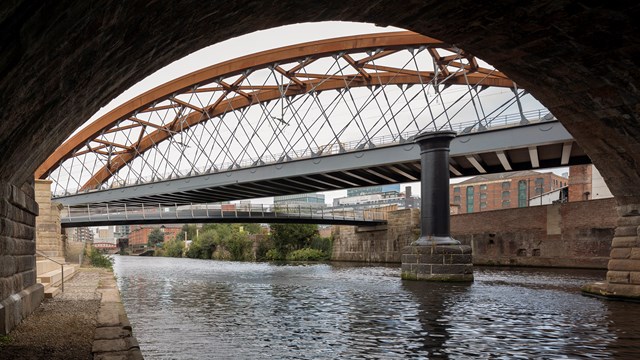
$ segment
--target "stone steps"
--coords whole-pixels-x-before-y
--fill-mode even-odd
[[[57,296],[61,291],[60,286],[62,282],[62,273],[60,265],[54,263],[50,261],[47,262],[52,263],[57,267],[53,270],[42,273],[38,272],[37,278],[37,282],[42,284],[44,286],[44,290],[45,298],[51,298]],[[73,277],[77,271],[78,265],[70,264],[64,264],[64,280],[67,281]],[[42,266],[42,269],[48,270],[50,267],[46,266]]]

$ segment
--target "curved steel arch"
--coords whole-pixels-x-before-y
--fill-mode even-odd
[[[312,92],[350,88],[392,85],[436,83],[440,86],[458,85],[514,88],[515,84],[498,70],[478,66],[478,62],[472,55],[438,40],[410,32],[361,35],[312,42],[270,50],[227,61],[189,74],[155,88],[125,103],[87,126],[60,146],[36,171],[36,178],[45,178],[66,160],[92,151],[96,153],[109,156],[107,163],[93,174],[80,190],[98,187],[125,166],[159,144],[194,126],[224,114],[230,109],[235,111],[284,97],[291,97]],[[434,71],[411,70],[372,65],[372,61],[381,59],[403,49],[426,50],[434,61]],[[342,58],[356,71],[352,76],[305,73],[300,71],[316,61],[330,56]],[[242,82],[251,72],[267,68],[280,74],[289,81],[277,86],[244,86]],[[96,140],[101,135],[122,131],[137,127],[156,129],[130,145]],[[135,118],[139,113],[179,109],[178,114],[170,123],[159,125]],[[178,98],[183,95],[199,93],[208,91],[220,92],[220,97],[209,106],[199,107]],[[287,71],[280,65],[297,61],[300,63]],[[367,56],[356,61],[350,54],[367,52]],[[102,144],[93,148],[88,144],[92,141]],[[119,127],[124,120],[132,124]],[[449,55],[442,55],[437,51],[444,51]],[[216,86],[203,87],[213,82]],[[169,101],[169,105],[162,105],[163,101]],[[85,145],[89,149],[80,151]],[[114,147],[122,150],[113,151]]]

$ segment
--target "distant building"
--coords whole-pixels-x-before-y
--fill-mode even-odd
[[[400,184],[391,184],[389,185],[383,185],[366,187],[349,189],[347,191],[347,197],[364,196],[364,195],[379,194],[383,193],[392,192],[400,193]]]
[[[129,243],[128,241],[130,247],[141,247],[147,245],[149,233],[153,230],[158,229],[162,230],[165,234],[165,240],[167,240],[175,237],[178,233],[182,231],[182,226],[178,225],[144,226],[137,225],[135,226],[131,226],[131,230],[129,234]]]
[[[67,241],[72,242],[93,242],[94,234],[89,227],[80,227],[78,228],[70,228],[64,229],[67,237]]]
[[[94,243],[105,243],[116,244],[116,240],[114,236],[113,226],[108,226],[110,227],[102,228],[98,228],[96,231],[94,238]]]
[[[411,187],[407,186],[404,193],[399,192],[400,185],[398,184],[387,186],[377,186],[365,188],[353,189],[347,191],[353,195],[339,198],[334,198],[333,203],[334,207],[350,208],[359,210],[376,208],[391,211],[408,208],[419,207],[419,198],[412,196]],[[387,190],[389,191],[372,192],[376,190]]]
[[[286,204],[295,205],[307,205],[315,207],[325,207],[325,195],[317,193],[308,193],[304,194],[299,194],[279,196],[274,197],[274,205],[282,205]]]
[[[551,172],[520,171],[492,174],[485,174],[474,177],[462,182],[450,185],[450,204],[460,206],[459,214],[529,206],[529,199],[564,187],[569,186],[569,179],[557,175]]]
[[[114,237],[117,239],[128,238],[130,231],[130,226],[128,225],[116,225],[115,228],[114,233]]]
[[[569,201],[579,201],[614,197],[613,196],[605,183],[603,178],[597,169],[592,165],[578,165],[569,167]]]

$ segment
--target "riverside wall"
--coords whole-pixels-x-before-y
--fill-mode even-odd
[[[35,219],[38,214],[38,205],[35,200],[33,183],[28,182],[19,187],[11,184],[0,182],[0,335],[5,335],[38,307],[44,297],[44,290],[42,285],[36,283],[35,238]]]
[[[617,218],[615,202],[612,198],[552,205],[500,210],[488,212],[455,215],[451,217],[451,235],[466,245],[471,245],[473,250],[473,264],[478,265],[496,265],[593,268],[606,269]],[[417,238],[419,233],[419,211],[415,209],[403,210],[389,214],[387,229],[373,229],[339,226],[334,228],[334,245],[332,259],[338,261],[384,262],[399,263],[401,248]]]

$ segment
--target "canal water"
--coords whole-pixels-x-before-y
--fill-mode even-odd
[[[579,288],[583,283],[604,279],[603,271],[531,269],[475,268],[475,283],[464,285],[401,281],[398,267],[338,263],[305,265],[301,264],[286,265],[148,257],[117,257],[114,268],[126,310],[146,359],[434,359],[494,358],[515,359],[640,359],[640,304],[600,300],[580,295]]]

